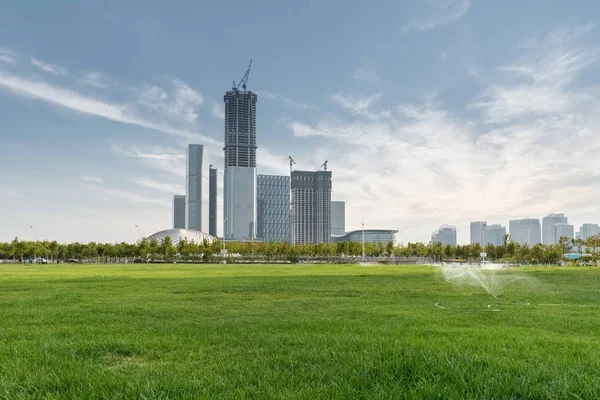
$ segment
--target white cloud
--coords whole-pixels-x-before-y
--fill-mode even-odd
[[[64,68],[60,66],[43,62],[35,58],[31,58],[30,61],[31,61],[31,65],[43,71],[56,75],[63,75],[63,76],[67,74],[67,70]]]
[[[109,187],[102,185],[102,186],[90,184],[84,184],[84,187],[91,192],[94,193],[96,198],[100,200],[111,201],[110,199],[116,199],[128,202],[134,204],[148,204],[163,207],[170,207],[171,203],[166,199],[150,196],[146,196],[142,195],[137,192],[129,191],[121,189]]]
[[[98,72],[86,72],[78,81],[80,84],[90,86],[96,88],[105,88],[108,86],[107,79],[104,75]]]
[[[18,54],[10,49],[9,49],[5,47],[0,47],[0,63],[2,63],[12,65],[16,65],[18,62]]]
[[[201,141],[207,144],[219,145],[219,141],[197,133],[194,106],[201,102],[201,97],[186,85],[178,81],[174,83],[174,93],[169,94],[161,88],[155,87],[149,90],[147,87],[139,93],[141,97],[134,103],[118,103],[104,100],[45,82],[17,76],[0,70],[0,90],[4,89],[21,96],[42,101],[74,111],[107,119],[114,121],[133,125],[183,137],[189,140]]]
[[[429,31],[452,23],[467,15],[472,4],[472,0],[422,0],[426,3],[428,10],[428,15],[425,17],[421,17],[413,19],[402,27],[403,32],[416,31]]]
[[[95,183],[99,184],[103,184],[104,183],[104,179],[99,177],[91,176],[81,176],[81,179],[87,182]]]
[[[165,192],[172,194],[179,194],[185,191],[183,180],[180,185],[163,181],[157,181],[149,178],[141,177],[131,178],[132,182],[138,185],[155,190]]]
[[[181,177],[185,176],[185,147],[175,148],[162,146],[132,145],[127,146],[113,143],[110,147],[113,152],[124,156],[140,160],[150,167],[154,169]]]
[[[315,123],[292,121],[287,125],[295,137],[321,137],[321,144],[329,150],[326,156],[333,174],[333,188],[336,199],[347,200],[347,229],[358,228],[361,217],[369,227],[409,229],[403,240],[428,240],[430,232],[443,223],[458,224],[461,243],[467,241],[469,220],[480,219],[506,224],[510,218],[538,218],[552,211],[600,213],[600,207],[593,199],[600,197],[600,162],[597,156],[600,149],[596,134],[600,119],[596,111],[600,105],[600,92],[573,84],[581,73],[596,66],[597,53],[595,49],[578,45],[573,31],[565,30],[551,34],[543,48],[531,51],[488,80],[482,97],[468,107],[471,114],[466,114],[460,109],[453,110],[431,98],[420,104],[398,104],[390,110],[390,99],[378,102],[381,96],[354,96],[336,93],[331,99],[343,110],[351,112],[354,118],[344,119],[331,113]],[[479,113],[484,122],[480,124],[469,115]]]
[[[211,115],[215,118],[219,119],[224,120],[224,106],[221,104],[217,103],[213,103],[212,106],[211,111]]]
[[[350,76],[352,79],[362,81],[368,83],[374,83],[379,81],[379,77],[374,69],[369,69],[362,67],[355,69]]]
[[[185,123],[192,125],[196,123],[198,118],[197,109],[204,101],[202,95],[191,88],[185,83],[172,77],[170,81],[173,89],[169,92],[161,87],[149,85],[144,85],[138,92],[138,103],[154,112],[157,112],[167,118],[175,118]]]
[[[312,109],[314,110],[318,108],[313,105],[308,104],[293,100],[286,96],[281,94],[268,91],[261,91],[256,93],[259,97],[263,97],[267,99],[280,101],[282,104],[293,107],[303,109]]]

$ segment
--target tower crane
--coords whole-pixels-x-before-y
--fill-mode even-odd
[[[232,89],[236,91],[238,91],[240,87],[240,85],[243,90],[247,90],[246,89],[247,82],[251,68],[252,63],[252,59],[251,58],[247,69],[245,73],[238,83],[237,84],[234,80]]]
[[[325,172],[326,170],[327,172],[327,167],[328,161],[327,159],[320,167],[323,167]]]
[[[296,164],[296,163],[291,156],[289,156],[290,164],[290,177],[293,169],[293,165]]]

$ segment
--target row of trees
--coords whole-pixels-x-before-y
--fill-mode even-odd
[[[0,243],[0,259],[25,260],[40,257],[53,260],[67,260],[71,259],[107,262],[119,259],[133,259],[138,258],[170,261],[178,259],[202,261],[214,261],[224,247],[220,241],[197,243],[181,241],[175,247],[167,237],[161,244],[154,240],[148,241],[144,239],[135,244],[127,243],[79,243],[61,244],[54,241],[20,241],[16,237],[11,243]],[[418,257],[436,260],[478,260],[482,252],[487,253],[487,259],[521,263],[557,263],[562,261],[566,253],[578,252],[583,260],[597,262],[599,258],[600,236],[590,237],[588,240],[561,238],[558,245],[545,246],[540,244],[534,246],[520,245],[509,240],[507,235],[502,246],[487,245],[483,247],[478,244],[451,246],[444,246],[439,243],[411,243],[396,245],[392,242],[385,244],[365,243],[365,256],[370,257]],[[292,245],[285,243],[241,242],[226,242],[225,246],[229,254],[262,260],[296,260],[305,258],[360,257],[362,253],[362,244],[357,242],[347,242],[324,244]]]

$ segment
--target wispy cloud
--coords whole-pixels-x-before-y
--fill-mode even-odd
[[[374,83],[379,81],[379,78],[375,70],[362,67],[355,69],[350,76],[352,79],[362,81],[368,83]]]
[[[33,66],[43,71],[56,75],[65,75],[67,74],[67,70],[63,67],[57,65],[46,63],[43,62],[35,58],[31,58],[30,61],[32,66]]]
[[[317,109],[316,106],[300,102],[293,100],[288,97],[284,95],[268,91],[258,91],[258,96],[268,99],[280,101],[282,104],[293,107],[297,108],[306,109]]]
[[[148,166],[154,169],[181,177],[185,176],[185,147],[176,148],[161,146],[137,145],[128,145],[112,144],[110,147],[114,153],[142,161]]]
[[[334,190],[337,199],[352,201],[347,227],[358,226],[357,215],[368,221],[370,227],[395,228],[412,225],[418,239],[427,240],[430,232],[443,223],[454,223],[466,230],[470,218],[485,218],[504,222],[511,218],[539,217],[553,210],[579,210],[582,199],[600,197],[600,186],[589,184],[589,178],[598,175],[597,153],[600,149],[595,134],[600,118],[596,112],[600,103],[600,93],[574,84],[581,73],[596,67],[598,54],[595,48],[579,44],[580,29],[563,29],[550,34],[541,48],[531,49],[484,82],[484,95],[468,106],[470,113],[451,108],[431,97],[422,103],[396,104],[380,95],[364,96],[336,94],[330,98],[344,112],[351,112],[355,118],[349,119],[330,113],[315,123],[291,121],[288,125],[293,135],[300,138],[319,136],[323,146],[332,149],[327,156],[334,175]],[[594,206],[595,212],[600,212],[600,206]]]
[[[178,194],[184,192],[183,182],[182,180],[182,184],[178,184],[161,181],[157,181],[149,178],[141,177],[131,178],[131,181],[136,184],[147,188],[172,194]]]
[[[104,179],[99,177],[91,176],[81,176],[81,179],[87,182],[95,183],[99,184],[103,184],[104,183]]]
[[[211,115],[215,118],[219,119],[224,120],[224,106],[221,104],[217,103],[213,103],[211,109]]]
[[[198,140],[204,143],[219,146],[219,141],[198,133],[195,119],[197,116],[195,108],[202,101],[200,96],[186,85],[179,81],[173,81],[174,91],[170,92],[158,87],[146,87],[134,94],[140,97],[129,102],[121,103],[102,99],[65,88],[40,80],[35,80],[0,71],[0,89],[8,90],[17,95],[45,102],[81,113],[99,117],[122,123],[135,125],[161,132],[180,136],[190,140]]]
[[[146,196],[142,195],[137,192],[120,189],[112,187],[108,187],[104,185],[84,184],[84,188],[93,193],[97,199],[102,200],[117,199],[134,204],[149,204],[167,208],[171,206],[171,202],[166,199],[150,196]]]
[[[472,4],[473,0],[423,0],[428,10],[428,15],[423,17],[416,18],[406,24],[402,28],[403,32],[416,31],[429,31],[452,23],[467,15]]]
[[[83,76],[79,78],[78,82],[83,85],[85,85],[96,88],[106,88],[108,85],[108,79],[102,74],[98,72],[86,72]]]
[[[2,63],[12,65],[16,65],[18,62],[18,54],[12,50],[8,48],[4,47],[0,47],[0,63]]]

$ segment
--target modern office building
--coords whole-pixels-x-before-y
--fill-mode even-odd
[[[331,201],[331,232],[332,236],[343,235],[345,234],[345,202],[341,201]]]
[[[580,238],[585,241],[590,237],[600,235],[600,226],[597,224],[584,223],[581,227],[579,232],[580,234]]]
[[[327,243],[331,242],[331,201],[332,175],[331,171],[292,171],[291,176],[291,183],[292,203],[291,207],[292,243],[295,244],[318,243]]]
[[[396,242],[396,235],[399,230],[370,229],[363,230],[357,230],[346,232],[343,234],[332,234],[332,242],[363,242],[363,232],[364,234],[364,243],[385,244],[391,242]]]
[[[531,247],[541,243],[541,228],[539,219],[522,219],[518,220],[513,220],[509,221],[509,229],[511,240],[518,244],[522,245],[526,244]]]
[[[486,244],[485,239],[485,233],[487,225],[487,221],[475,221],[470,223],[470,243],[473,244],[479,243],[483,248]]]
[[[442,225],[440,228],[432,233],[431,240],[432,243],[439,242],[444,246],[448,245],[455,246],[457,245],[457,234],[456,227],[451,225]]]
[[[184,229],[186,224],[185,211],[185,195],[174,195],[173,202],[173,229]]]
[[[257,237],[265,242],[290,242],[291,229],[290,226],[290,176],[266,175],[258,174],[257,179]]]
[[[561,237],[565,237],[569,239],[574,239],[574,226],[570,224],[566,223],[558,223],[554,225],[555,231],[556,244],[557,243],[558,243]]]
[[[542,223],[542,244],[547,245],[557,244],[560,237],[556,235],[556,224],[567,224],[568,220],[563,213],[559,214],[550,214],[543,218]]]
[[[185,179],[186,191],[185,202],[186,228],[207,232],[209,220],[209,179],[208,156],[203,145],[197,144],[189,144],[187,149],[186,158],[186,175]]]
[[[250,91],[246,91],[244,83],[244,89],[235,88],[225,93],[224,100],[225,105],[224,158],[224,237],[234,239],[255,238],[256,230],[256,198],[257,194],[256,185],[256,151],[257,147],[256,136],[256,111],[257,95]]]
[[[217,188],[218,170],[211,165],[209,167],[209,231],[208,231],[210,235],[216,237],[217,235]]]
[[[498,224],[494,224],[490,225],[487,225],[485,229],[484,236],[484,241],[485,245],[490,244],[496,246],[500,246],[504,245],[504,240],[506,233],[506,227]]]

